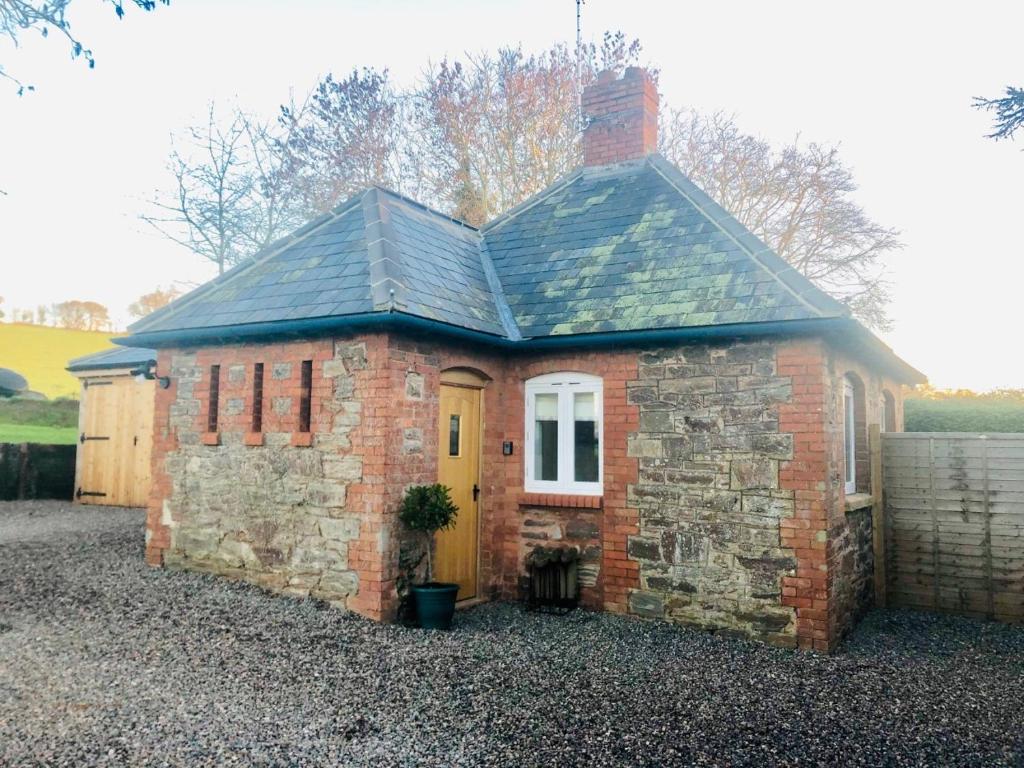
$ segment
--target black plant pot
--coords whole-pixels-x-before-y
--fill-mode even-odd
[[[436,629],[445,630],[450,629],[454,612],[456,599],[459,588],[457,584],[437,583],[433,582],[421,585],[411,586],[418,620],[421,627],[427,629]]]

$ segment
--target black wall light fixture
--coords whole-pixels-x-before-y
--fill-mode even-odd
[[[134,376],[137,381],[151,380],[155,380],[160,388],[165,389],[169,388],[171,379],[167,376],[157,376],[155,369],[157,364],[155,360],[149,360],[139,367],[130,371],[130,375]]]

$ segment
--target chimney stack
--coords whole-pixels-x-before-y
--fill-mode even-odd
[[[658,120],[658,93],[652,78],[644,69],[630,66],[619,80],[611,69],[600,73],[596,82],[586,87],[582,95],[582,109],[586,125],[583,135],[585,166],[598,166],[642,158],[656,151]]]

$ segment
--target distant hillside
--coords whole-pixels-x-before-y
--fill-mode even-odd
[[[79,396],[79,385],[77,379],[64,370],[71,359],[112,347],[110,333],[72,330],[35,325],[0,323],[0,367],[13,369],[25,377],[31,390],[40,392],[50,398]]]

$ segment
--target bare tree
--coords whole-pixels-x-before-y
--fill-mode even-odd
[[[141,318],[160,308],[164,307],[176,298],[182,294],[176,287],[172,286],[165,289],[157,288],[153,291],[143,295],[129,306],[128,310],[131,315],[136,318]]]
[[[297,125],[296,121],[272,122],[261,121],[245,115],[244,124],[246,133],[248,157],[248,171],[252,179],[251,193],[243,203],[245,226],[241,232],[251,253],[256,252],[304,223],[310,216],[304,204],[304,196],[295,176],[288,172],[289,157],[286,148]],[[307,104],[293,100],[287,108],[290,115],[303,115]]]
[[[173,182],[172,189],[156,196],[153,202],[155,212],[141,217],[166,237],[214,263],[220,273],[294,227],[301,219],[293,210],[288,193],[289,178],[280,171],[283,157],[276,139],[270,135],[268,127],[237,109],[232,110],[227,120],[221,120],[215,106],[211,103],[205,124],[187,129],[184,139],[173,148],[168,166]]]
[[[337,81],[330,73],[318,83],[301,110],[291,106],[282,107],[278,123],[285,134],[278,142],[284,158],[281,173],[286,183],[301,198],[304,209],[311,214],[326,212],[358,191],[376,183],[397,190],[402,187],[398,149],[402,130],[399,99],[389,82],[387,70],[381,71],[365,68]]]
[[[705,115],[689,110],[669,110],[662,118],[660,151],[693,181],[797,269],[835,297],[848,304],[857,316],[874,327],[886,328],[887,285],[883,276],[883,257],[899,247],[898,232],[875,223],[851,197],[856,188],[850,170],[841,162],[837,149],[812,143],[802,146],[798,140],[777,149],[763,140],[742,132],[732,118],[721,114]]]
[[[500,49],[496,55],[468,56],[465,62],[444,60],[426,71],[423,84],[414,95],[414,140],[410,144],[424,159],[418,166],[426,170],[426,191],[434,204],[456,217],[479,225],[554,182],[579,163],[578,100],[575,51],[560,43],[538,55],[525,55],[520,47]],[[619,33],[606,33],[601,46],[587,45],[582,51],[581,79],[586,85],[603,69],[619,70],[638,60],[641,45]]]
[[[72,0],[0,0],[0,34],[8,37],[17,46],[20,33],[29,30],[38,30],[43,37],[47,37],[51,28],[64,37],[69,44],[73,58],[83,58],[91,70],[95,65],[93,54],[72,32],[71,25],[65,16]],[[20,96],[27,90],[34,90],[34,86],[25,84],[0,65],[0,78],[5,78],[14,83]],[[129,0],[131,4],[145,11],[153,11],[159,2],[167,6],[171,0]],[[118,19],[124,18],[126,0],[103,0],[111,5]]]
[[[214,263],[221,274],[245,255],[245,229],[244,201],[252,193],[253,181],[246,168],[245,143],[247,136],[244,118],[235,111],[229,121],[220,122],[214,105],[210,103],[206,125],[187,128],[185,142],[176,142],[167,166],[174,180],[174,189],[152,203],[160,215],[145,215],[141,217],[170,239]]]
[[[1013,137],[1017,130],[1024,126],[1024,88],[1020,88],[1009,86],[1006,90],[1005,96],[995,99],[975,98],[973,104],[974,108],[996,112],[994,131],[986,136],[997,140]]]

